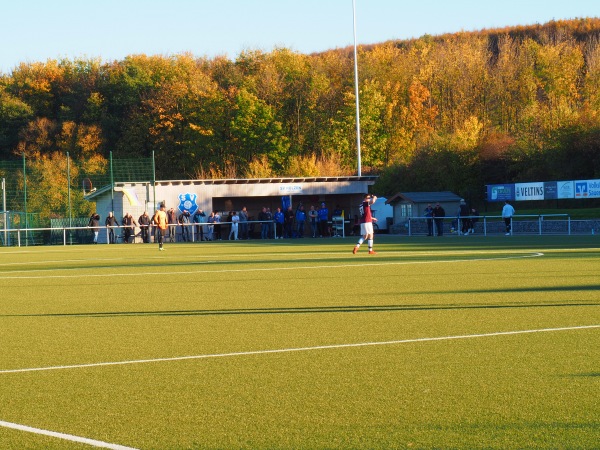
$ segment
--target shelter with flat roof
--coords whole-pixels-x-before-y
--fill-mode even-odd
[[[214,210],[227,213],[232,210],[239,211],[245,206],[251,218],[256,218],[263,206],[272,210],[290,205],[295,209],[301,202],[307,211],[312,204],[317,208],[324,202],[328,208],[330,217],[336,206],[343,210],[346,218],[356,215],[363,196],[376,181],[377,176],[339,176],[337,177],[309,177],[234,179],[186,180],[127,183],[115,183],[88,193],[85,198],[96,203],[96,211],[101,215],[102,223],[111,210],[119,221],[125,213],[131,213],[136,220],[146,210],[150,216],[163,202],[168,209],[172,207],[179,213],[186,209],[192,215],[200,209],[207,213]]]
[[[453,216],[459,208],[461,197],[449,191],[442,191],[438,192],[412,192],[398,193],[388,199],[385,203],[391,205],[393,209],[394,224],[398,224],[406,222],[411,218],[424,216],[424,211],[428,204],[434,205],[438,203],[444,208],[447,217]]]

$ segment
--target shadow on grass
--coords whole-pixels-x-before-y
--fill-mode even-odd
[[[231,315],[247,315],[294,314],[353,313],[376,312],[411,311],[440,311],[494,309],[537,308],[552,308],[600,306],[600,303],[538,303],[536,304],[492,304],[470,305],[357,305],[310,307],[276,308],[245,308],[194,310],[133,311],[97,312],[73,313],[31,314],[16,314],[0,315],[0,317],[96,317],[127,317],[136,316],[140,317],[163,316],[208,316]]]

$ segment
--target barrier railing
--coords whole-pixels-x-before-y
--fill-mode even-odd
[[[85,226],[71,227],[64,226],[48,228],[0,228],[0,246],[66,245],[89,244],[93,242],[93,228]],[[542,215],[515,215],[512,220],[509,234],[524,235],[555,235],[594,234],[600,230],[600,220],[572,220],[569,214],[544,214]],[[199,242],[203,240],[228,240],[229,232],[226,237],[222,229],[230,230],[231,222],[221,222],[216,224],[208,223],[170,224],[165,235],[166,242]],[[477,220],[466,229],[474,231],[467,233],[484,236],[506,234],[506,227],[503,217],[491,216],[446,217],[440,220],[442,235],[464,235],[462,224],[464,220]],[[435,218],[421,217],[410,217],[403,224],[394,226],[390,234],[414,236],[440,235]],[[266,225],[268,239],[278,239],[277,228],[272,221],[248,221],[238,223],[238,239],[261,238],[262,225]],[[122,231],[128,227],[121,226],[107,227],[102,225],[98,229],[98,244],[122,243],[125,235]],[[131,234],[130,242],[142,243],[141,227],[136,226]],[[157,226],[151,225],[148,229],[148,242],[155,243]],[[110,232],[112,228],[115,239],[111,243]],[[306,225],[305,232],[310,231],[310,226]],[[343,230],[340,238],[347,235]],[[183,233],[182,229],[187,229],[188,233]]]
[[[0,229],[0,246],[66,245],[89,244],[94,243],[94,228],[86,226],[39,228],[14,228]],[[228,240],[233,222],[205,223],[169,224],[165,236],[166,242],[199,242],[203,240]],[[123,243],[127,237],[129,243],[143,243],[143,234],[138,224],[133,227],[131,233],[124,233],[128,226],[103,226],[95,227],[98,231],[97,244],[108,244]],[[247,221],[238,223],[237,240],[253,237],[259,239],[261,235],[261,226],[266,223],[268,230],[267,237],[277,239],[277,228],[272,221]],[[158,228],[151,224],[148,228],[148,238],[146,242],[152,243],[157,242],[156,235]],[[222,232],[228,229],[227,236]],[[114,234],[114,241],[111,235],[111,229]]]
[[[492,215],[436,218],[424,217],[415,217],[407,218],[404,228],[395,226],[396,234],[405,234],[409,236],[426,235],[436,236],[441,235],[454,235],[477,234],[482,235],[515,234],[562,234],[571,235],[571,219],[569,214],[544,214],[540,215],[516,215],[512,217],[511,226],[507,229],[503,216]]]

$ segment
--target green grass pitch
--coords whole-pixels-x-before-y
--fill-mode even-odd
[[[367,255],[366,244],[353,256],[354,238],[167,244],[161,253],[155,244],[0,248],[0,449],[83,449],[91,446],[74,438],[90,439],[108,448],[169,449],[235,448],[301,449],[338,448],[459,448],[470,449],[543,448],[598,448],[600,436],[600,242],[599,236],[545,236],[416,238],[376,236],[374,256]]]

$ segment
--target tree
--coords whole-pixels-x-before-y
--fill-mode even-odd
[[[245,89],[241,89],[236,95],[233,110],[233,115],[230,126],[231,136],[231,148],[235,150],[235,154],[240,161],[250,161],[254,156],[266,155],[276,171],[283,168],[287,151],[289,147],[289,142],[283,132],[281,123],[276,120],[272,108]]]
[[[8,93],[4,89],[0,88],[0,157],[7,158],[16,146],[18,141],[18,136],[19,130],[33,117],[33,109],[27,104],[18,98]]]

